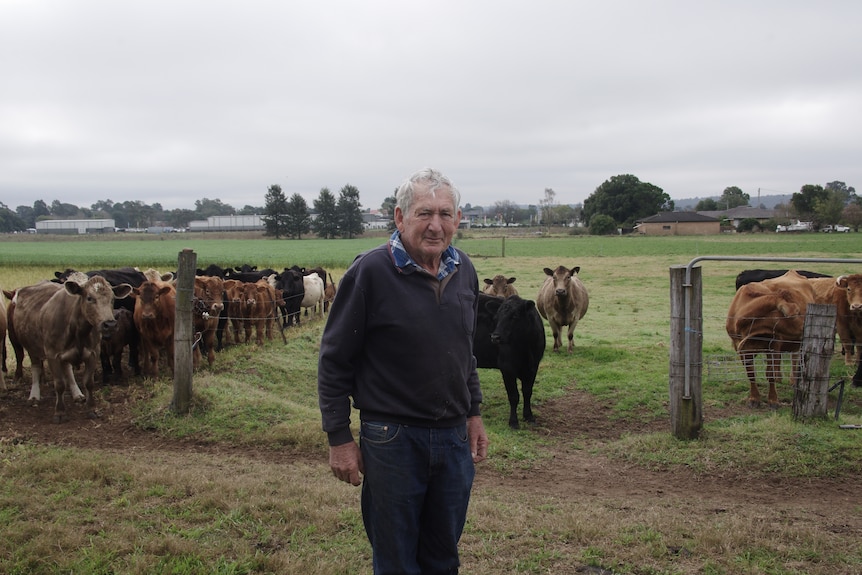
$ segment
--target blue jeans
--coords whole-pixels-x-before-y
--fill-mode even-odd
[[[415,427],[379,422],[362,421],[359,441],[365,470],[362,489],[362,512],[365,529],[373,550],[374,575],[401,574],[413,575],[458,574],[459,562],[457,545],[464,527],[472,484],[475,473],[465,425],[443,429]]]

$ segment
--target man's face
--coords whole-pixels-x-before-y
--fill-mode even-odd
[[[395,221],[400,232],[403,244],[407,252],[420,264],[435,262],[450,244],[459,224],[461,213],[455,206],[449,189],[444,187],[432,192],[419,186],[416,190],[409,215],[396,208]]]

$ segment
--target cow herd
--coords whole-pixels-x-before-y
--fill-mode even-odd
[[[24,352],[30,357],[32,380],[29,402],[39,403],[46,362],[53,377],[55,392],[54,422],[66,419],[65,392],[75,401],[86,404],[88,414],[93,417],[93,382],[100,361],[104,380],[123,377],[122,356],[128,350],[128,366],[137,376],[158,377],[161,365],[173,370],[176,282],[173,274],[127,268],[82,272],[71,270],[56,273],[53,279],[3,293],[8,303],[0,298],[0,336],[3,342],[0,387],[5,386],[6,356],[5,338],[7,334],[16,358],[14,382],[22,381]],[[812,303],[833,303],[837,309],[837,332],[846,364],[856,366],[853,384],[862,386],[862,274],[831,277],[816,273],[791,270],[746,270],[737,276],[736,291],[727,314],[726,331],[750,381],[749,405],[756,406],[762,402],[755,378],[754,356],[765,354],[769,405],[776,408],[781,354],[800,350],[806,306]],[[543,317],[551,328],[554,352],[561,351],[563,328],[568,327],[567,353],[573,353],[574,329],[587,312],[590,297],[579,275],[580,267],[544,268],[545,277],[534,301],[520,297],[514,285],[517,278],[498,275],[483,280],[474,344],[478,368],[500,369],[510,407],[509,426],[517,429],[520,379],[524,422],[535,422],[531,404],[532,392],[546,345]],[[216,353],[228,345],[272,341],[277,332],[285,342],[284,328],[300,324],[302,312],[323,315],[336,294],[336,282],[324,269],[292,267],[278,272],[246,265],[228,269],[213,265],[196,271],[192,309],[195,338],[193,364],[197,369],[204,358],[212,366]],[[83,366],[80,388],[73,371]]]
[[[88,416],[95,417],[93,391],[97,367],[101,361],[103,379],[108,381],[122,376],[122,359],[124,351],[128,350],[129,366],[136,375],[157,378],[163,365],[173,372],[177,290],[174,274],[128,267],[82,273],[74,270],[57,271],[53,279],[3,292],[8,301],[0,322],[3,355],[2,372],[6,371],[5,340],[7,334],[16,358],[14,382],[23,380],[24,353],[30,358],[32,379],[29,402],[37,405],[41,400],[41,387],[46,362],[54,380],[55,397],[54,422],[66,420],[65,392],[74,402],[86,403]],[[246,265],[227,269],[212,265],[196,271],[191,305],[195,336],[193,356],[197,368],[205,355],[211,366],[216,353],[226,345],[273,340],[277,331],[286,342],[283,330],[290,325],[299,325],[302,311],[324,314],[324,305],[336,294],[332,278],[322,268],[306,269],[295,266],[278,272]],[[81,378],[82,391],[75,379],[74,370],[83,366]],[[0,374],[0,385],[6,385]]]

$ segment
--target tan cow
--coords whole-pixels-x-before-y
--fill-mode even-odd
[[[776,385],[782,378],[780,362],[782,353],[793,353],[791,380],[795,381],[797,374],[797,352],[801,345],[807,304],[816,302],[815,290],[810,280],[792,270],[779,277],[743,285],[736,293],[731,303],[726,321],[726,331],[746,371],[750,383],[749,406],[756,407],[760,405],[761,399],[755,376],[754,357],[762,352],[766,358],[766,377],[769,385],[768,403],[771,408],[778,408],[778,399]]]
[[[47,281],[18,289],[13,300],[15,331],[18,342],[31,358],[32,385],[29,401],[37,404],[41,399],[40,385],[44,374],[44,362],[46,361],[54,379],[55,400],[54,422],[59,423],[67,419],[64,395],[68,390],[74,402],[85,402],[89,410],[88,416],[95,417],[93,392],[95,371],[99,363],[101,338],[110,336],[116,324],[113,314],[114,299],[127,297],[133,288],[127,283],[112,287],[103,277],[95,276],[82,283],[68,281],[62,284]],[[87,394],[82,393],[74,377],[73,368],[83,363],[82,382]]]
[[[486,278],[482,281],[486,284],[483,288],[483,293],[497,297],[506,298],[514,295],[518,295],[518,291],[512,284],[516,281],[515,277],[508,278],[499,274],[491,278]]]
[[[551,328],[554,340],[553,351],[556,352],[562,347],[561,330],[563,326],[568,326],[568,353],[573,353],[573,343],[574,331],[579,321],[586,314],[589,304],[589,295],[583,283],[578,276],[580,266],[568,269],[562,265],[553,270],[544,267],[544,273],[548,276],[540,288],[536,302],[537,309],[543,318],[547,319]]]

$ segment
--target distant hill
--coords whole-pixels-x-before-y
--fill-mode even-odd
[[[749,204],[753,207],[758,207],[762,206],[767,209],[772,209],[779,204],[788,204],[793,194],[783,194],[779,195],[761,195],[758,201],[757,195],[751,195]],[[694,197],[696,198],[673,199],[676,210],[694,210],[697,205],[701,200],[710,198],[717,201],[719,200],[720,196],[711,196],[707,198]]]

